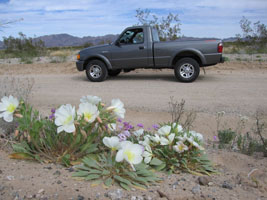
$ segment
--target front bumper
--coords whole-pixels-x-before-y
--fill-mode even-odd
[[[76,66],[78,70],[79,71],[83,71],[84,69],[84,61],[82,61],[78,60],[77,62],[76,60]]]

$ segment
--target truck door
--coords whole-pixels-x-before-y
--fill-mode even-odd
[[[111,51],[111,63],[114,68],[139,68],[148,66],[148,54],[144,38],[145,37],[144,32],[142,28],[132,28],[134,29],[129,29],[124,32],[116,42],[113,46],[113,47]]]

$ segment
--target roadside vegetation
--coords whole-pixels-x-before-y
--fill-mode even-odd
[[[238,34],[236,36],[236,41],[232,42],[228,42],[224,43],[224,53],[237,54],[262,54],[267,53],[267,30],[266,25],[258,21],[254,23],[250,21],[245,17],[243,17],[240,21],[240,27],[242,31],[242,35]]]
[[[255,153],[262,153],[263,157],[267,157],[267,116],[265,112],[257,111],[251,119],[245,116],[240,116],[238,123],[234,127],[230,127],[224,120],[225,111],[222,111],[217,113],[216,119],[217,123],[217,129],[216,134],[214,137],[214,142],[213,146],[214,148],[234,150],[247,155],[252,155]],[[248,125],[249,120],[253,124]]]

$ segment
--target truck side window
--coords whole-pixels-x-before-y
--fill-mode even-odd
[[[127,30],[126,33],[125,31],[119,40],[120,43],[123,44],[139,44],[144,42],[144,35],[143,30],[142,28],[139,28],[135,29]]]

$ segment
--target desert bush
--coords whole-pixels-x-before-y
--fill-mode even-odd
[[[168,103],[169,107],[169,112],[171,115],[173,124],[174,123],[181,124],[182,126],[185,130],[189,130],[193,125],[194,120],[195,122],[196,116],[196,112],[192,111],[193,110],[185,112],[185,100],[183,99],[179,102],[175,100],[174,99],[172,95],[170,98],[170,102]]]
[[[224,147],[225,145],[229,144],[234,140],[236,136],[236,132],[232,131],[229,127],[229,129],[219,130],[218,132],[218,136],[220,144],[220,147]]]
[[[221,123],[223,115],[224,117],[225,112],[218,112],[216,117],[217,125],[217,132],[219,140],[219,148],[228,148],[237,150],[243,153],[248,155],[252,155],[256,152],[262,152],[265,157],[267,156],[267,145],[266,132],[267,128],[266,123],[266,116],[263,112],[257,111],[254,118],[252,127],[250,127],[250,131],[243,132],[246,129],[248,129],[247,124],[248,118],[244,116],[240,116],[239,120],[234,128],[235,129],[229,128],[224,128],[228,126],[225,123],[223,128],[221,128]]]
[[[16,57],[20,58],[35,57],[45,54],[46,50],[44,44],[44,43],[42,40],[36,41],[32,38],[30,37],[28,37],[24,34],[20,32],[19,34],[19,38],[15,38],[11,36],[7,37],[9,38],[4,37],[3,39],[4,45],[5,50],[4,50],[7,57]]]

